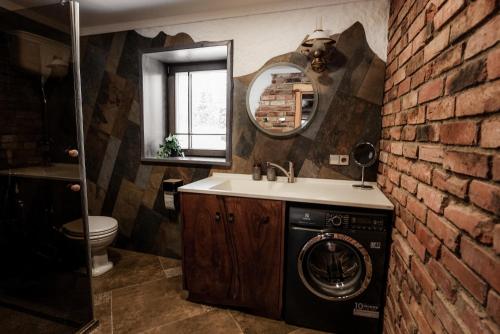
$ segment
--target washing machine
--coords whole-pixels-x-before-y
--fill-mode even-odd
[[[388,255],[392,222],[392,211],[371,209],[302,204],[290,204],[287,209],[287,257],[285,273],[284,318],[287,323],[340,334],[366,334],[382,332],[383,312],[387,274]]]

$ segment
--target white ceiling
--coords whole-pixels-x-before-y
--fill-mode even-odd
[[[361,0],[79,0],[80,6],[80,16],[81,30],[83,34],[90,34],[156,26],[164,24],[175,24],[231,17],[240,17],[255,14],[269,13],[304,8],[308,8],[336,3],[357,2]],[[61,2],[57,0],[0,0],[0,6],[10,9],[16,9],[30,7],[36,7]]]
[[[245,6],[281,2],[284,0],[183,0],[85,0],[80,0],[81,14],[81,22],[83,26],[93,26],[118,22],[139,21],[163,17],[183,15],[201,12],[224,10]]]

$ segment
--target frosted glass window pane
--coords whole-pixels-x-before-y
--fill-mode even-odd
[[[226,70],[212,70],[210,71],[200,71],[190,72],[192,83],[192,134],[226,134]],[[206,147],[210,149],[215,147]]]
[[[188,72],[179,72],[175,74],[175,125],[176,133],[182,133],[187,134],[189,131],[189,81]]]
[[[176,136],[182,149],[187,149],[189,148],[189,144],[188,135],[178,135]]]
[[[226,150],[226,135],[192,135],[192,149],[198,149],[221,150]]]

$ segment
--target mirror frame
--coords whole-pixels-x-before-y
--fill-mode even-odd
[[[265,66],[257,72],[248,87],[246,95],[246,105],[247,113],[251,121],[257,129],[268,135],[272,137],[281,137],[279,138],[289,137],[297,134],[307,129],[316,115],[319,103],[319,99],[318,86],[316,82],[306,71],[306,69],[296,64],[288,62],[278,62]],[[249,101],[251,89],[258,78],[263,73],[272,68],[278,66],[288,66],[293,67],[299,70],[303,73],[310,79],[313,86],[314,92],[314,102],[310,118],[305,125],[288,132],[279,133],[270,131],[261,127],[258,123],[253,113],[250,109],[250,101]]]
[[[372,166],[378,159],[377,153],[378,153],[377,149],[373,143],[367,141],[364,141],[357,143],[353,148],[351,152],[352,158],[355,163],[359,166],[367,168],[368,167]],[[371,147],[373,149],[374,155],[373,159],[367,164],[363,164],[358,161],[355,157],[355,150],[362,145],[367,145]]]

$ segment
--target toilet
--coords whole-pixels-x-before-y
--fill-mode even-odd
[[[101,216],[89,216],[89,240],[91,249],[92,265],[92,277],[100,276],[113,268],[113,264],[108,258],[107,248],[114,240],[117,234],[118,228],[118,224],[117,220],[111,217]],[[68,239],[80,241],[84,240],[82,220],[78,219],[70,222],[63,225],[62,231]]]

